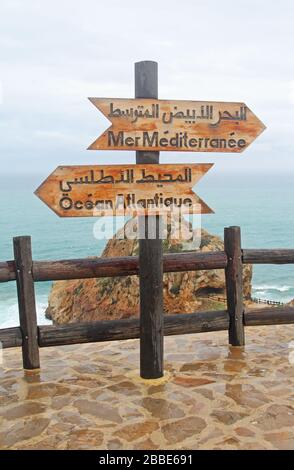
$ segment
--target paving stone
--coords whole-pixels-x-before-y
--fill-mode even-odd
[[[0,411],[0,416],[8,420],[12,420],[23,417],[37,414],[42,413],[46,410],[46,406],[41,404],[37,402],[25,402],[10,408],[3,411]]]
[[[193,436],[197,436],[206,427],[206,423],[204,419],[196,417],[188,417],[181,419],[177,420],[162,426],[162,431],[166,440],[170,444],[178,443],[189,437]]]
[[[150,435],[151,433],[159,428],[159,426],[158,422],[154,421],[147,421],[149,420],[124,426],[120,429],[114,433],[114,435],[121,438],[127,440],[125,441],[131,442],[136,440],[146,435]]]
[[[122,419],[117,410],[109,405],[105,403],[96,402],[83,399],[81,399],[74,402],[74,406],[79,410],[80,414],[85,414],[92,415],[103,420],[111,421],[117,423],[121,423]]]
[[[142,404],[143,408],[149,411],[153,417],[160,419],[179,418],[184,416],[186,414],[176,405],[166,400],[159,398],[146,397],[142,400]]]
[[[257,420],[256,426],[260,428],[265,431],[268,431],[282,428],[287,426],[294,427],[294,407],[290,406],[280,405],[273,405],[266,409],[263,413]]]
[[[247,416],[246,414],[238,412],[230,411],[218,410],[216,410],[210,415],[218,421],[226,425],[231,425]]]
[[[177,376],[179,377],[175,377],[174,381],[175,383],[184,387],[196,387],[212,383],[215,381],[213,380],[212,380],[204,378],[195,377],[183,376]]]

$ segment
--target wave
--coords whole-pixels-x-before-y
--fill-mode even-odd
[[[254,285],[253,283],[252,290],[252,297],[258,298],[266,300],[276,301],[286,303],[290,301],[294,298],[294,287],[286,284],[279,284],[281,285],[273,284],[262,284]]]
[[[254,285],[253,288],[254,291],[265,291],[272,290],[280,292],[286,292],[294,288],[293,286],[284,285],[280,286],[276,285]]]
[[[8,301],[1,303],[0,322],[0,328],[8,328],[12,327],[19,326],[19,314],[18,303],[12,303]],[[52,324],[52,322],[46,319],[45,315],[45,311],[48,305],[48,300],[47,295],[46,297],[37,299],[36,302],[37,317],[38,325]]]

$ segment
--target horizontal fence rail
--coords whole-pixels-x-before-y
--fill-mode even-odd
[[[14,327],[10,328],[0,329],[0,339],[3,348],[8,348],[22,346],[23,341],[22,340],[22,335],[21,328],[19,327]]]
[[[132,339],[139,338],[139,319],[130,319],[126,320],[102,321],[65,325],[52,327],[48,326],[39,326],[39,347],[64,345],[80,343],[97,342]],[[228,330],[229,324],[229,318],[227,310],[221,311],[211,311],[186,314],[169,314],[164,316],[164,335],[168,336],[173,335],[200,333],[216,331]],[[261,309],[251,309],[244,313],[244,326],[260,326],[265,325],[288,324],[294,323],[294,308],[280,309],[279,313],[276,308],[272,309],[264,309],[261,314]]]
[[[131,275],[138,275],[138,256],[127,256],[129,257],[105,258],[93,258],[51,261],[34,261],[32,270],[34,281],[49,281],[92,278],[95,277],[115,277]],[[192,252],[169,254],[163,255],[163,268],[164,272],[176,272],[217,269],[224,269],[227,265],[227,257],[225,252],[221,251],[214,252],[204,252],[198,253]],[[264,250],[242,249],[242,262],[245,264],[294,264],[294,249],[275,249],[277,250],[268,249]],[[11,260],[4,262],[0,262],[0,282],[7,282],[16,280],[16,275],[15,262]]]
[[[270,308],[253,308],[245,310],[244,317],[244,322],[245,326],[256,326],[269,325],[290,324],[294,324],[294,307],[272,307]]]
[[[140,330],[139,319],[130,318],[126,320],[98,321],[60,326],[39,326],[39,347],[82,343],[121,340],[139,338],[140,334]],[[188,314],[169,314],[164,316],[164,335],[174,335],[190,333],[195,333],[226,330],[228,328],[229,320],[226,310],[220,311],[200,312]]]
[[[104,277],[115,277],[133,275],[139,275],[138,256],[127,256],[129,257],[105,258],[92,258],[54,261],[34,261],[32,267],[33,277],[34,281],[52,281],[61,280],[80,279]],[[203,270],[218,269],[224,269],[227,264],[227,257],[224,251],[218,251],[214,252],[205,252],[203,253],[187,252],[163,255],[163,272],[177,272]],[[15,261],[0,262],[0,282],[6,282],[16,280]]]
[[[38,326],[38,342],[40,347],[59,346],[63,345],[121,340],[134,339],[139,338],[139,319],[135,318],[123,320],[99,321],[76,323],[58,326]],[[164,335],[168,336],[173,335],[200,333],[227,330],[229,325],[229,318],[226,310],[219,311],[199,312],[188,314],[169,314],[164,316]],[[257,326],[289,324],[294,324],[294,308],[289,307],[279,308],[247,309],[244,313],[244,326]],[[22,345],[22,337],[20,327],[14,327],[0,330],[0,340],[4,348],[10,348]]]
[[[15,261],[7,261],[3,262],[0,262],[0,282],[4,282],[15,281],[16,279],[16,274]]]
[[[34,282],[139,275],[139,260],[137,256],[110,258],[99,257],[51,261],[32,261],[31,256],[31,237],[16,237],[14,241],[15,260],[0,263],[0,282],[17,281],[20,318],[20,327],[0,329],[0,341],[3,348],[22,347],[24,368],[39,368],[38,348],[43,347],[95,342],[123,340],[140,338],[140,319],[134,318],[123,320],[82,322],[58,326],[38,326],[36,322],[34,294]],[[163,255],[163,272],[180,272],[219,269],[225,270],[227,296],[223,299],[227,304],[227,310],[201,311],[189,314],[185,313],[165,314],[163,330],[165,336],[226,330],[230,333],[229,341],[232,346],[245,344],[244,327],[251,326],[294,324],[294,308],[286,305],[271,307],[270,305],[263,308],[245,308],[243,303],[242,280],[242,264],[294,264],[294,249],[241,249],[240,227],[231,227],[225,230],[225,242],[224,251],[206,252],[191,252],[171,253]]]
[[[248,264],[294,264],[294,249],[243,249],[242,252],[242,259],[243,263]]]

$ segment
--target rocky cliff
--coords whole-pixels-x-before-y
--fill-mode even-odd
[[[46,312],[46,317],[53,320],[54,324],[61,324],[84,321],[126,318],[139,315],[139,284],[137,276],[128,276],[126,277],[60,281],[53,283]],[[225,295],[225,279],[224,270],[203,271],[172,273],[164,273],[164,313],[189,313],[199,310],[223,308],[222,299]],[[201,252],[223,250],[223,241],[218,237],[210,234],[204,230],[194,230],[193,237],[187,240],[190,228],[188,222],[181,220],[181,238],[178,234],[174,239],[171,223],[167,227],[167,237],[163,242],[164,252],[193,251],[198,248]],[[138,240],[132,239],[122,239],[123,230],[134,233],[136,229],[136,222],[133,218],[119,231],[113,239],[109,240],[102,254],[103,257],[129,256],[138,255]],[[252,268],[248,264],[244,268],[244,297],[250,300],[251,290]]]

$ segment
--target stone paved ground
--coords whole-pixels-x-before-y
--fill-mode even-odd
[[[138,377],[138,340],[109,343],[47,348],[41,350],[42,370],[32,373],[23,373],[21,366],[21,355],[18,349],[4,351],[4,364],[0,369],[0,449],[294,449],[294,341],[294,325],[255,327],[246,328],[247,344],[245,350],[228,348],[226,332],[209,333],[165,338],[165,377],[156,381],[145,381]]]

